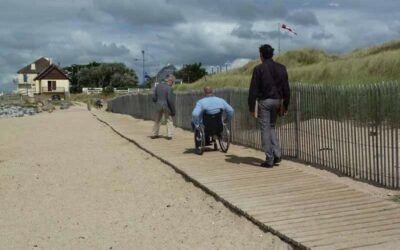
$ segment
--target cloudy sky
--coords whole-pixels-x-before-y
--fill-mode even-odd
[[[237,0],[64,0],[0,0],[0,89],[10,88],[10,84],[17,71],[24,66],[43,56],[51,58],[62,66],[73,64],[85,64],[91,61],[112,62],[124,62],[142,75],[141,51],[145,50],[146,71],[153,74],[168,63],[179,65],[188,63],[201,62],[205,65],[222,65],[229,62],[232,67],[240,66],[248,60],[257,58],[259,44],[269,43],[277,48],[278,23],[284,23],[295,29],[299,36],[294,36],[282,31],[281,40],[282,51],[296,48],[315,47],[338,53],[399,38],[400,34],[400,0],[394,0]]]

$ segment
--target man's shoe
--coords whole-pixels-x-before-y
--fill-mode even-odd
[[[275,164],[273,165],[278,165],[281,161],[283,159],[276,157],[275,156],[273,163]]]
[[[273,168],[273,164],[271,164],[266,161],[262,163],[261,162],[261,167],[269,168]]]
[[[158,135],[154,135],[149,137],[152,139],[156,139],[160,137]]]

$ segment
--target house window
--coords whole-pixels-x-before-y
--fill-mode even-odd
[[[56,90],[56,81],[48,81],[48,91],[52,91]]]
[[[26,83],[28,82],[28,78],[27,74],[23,74],[23,82]]]

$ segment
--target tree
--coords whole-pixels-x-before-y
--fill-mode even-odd
[[[136,79],[131,76],[131,75],[127,73],[123,73],[116,72],[118,73],[114,73],[111,77],[110,84],[115,87],[117,88],[119,87],[130,86],[136,86],[137,84],[137,77]]]
[[[183,65],[185,66],[181,69],[175,72],[175,76],[178,78],[182,79],[184,83],[192,83],[196,81],[206,75],[207,75],[207,71],[203,68],[202,67],[202,63],[198,63]]]
[[[79,72],[84,69],[100,66],[100,63],[94,61],[90,63],[85,65],[74,64],[70,66],[66,67],[63,68],[69,78],[69,79],[71,83],[71,90],[70,88],[71,93],[74,93],[81,92],[81,87],[79,84]]]
[[[99,87],[106,88],[104,87],[117,88],[126,88],[133,87],[137,86],[138,80],[137,76],[134,70],[127,67],[122,63],[103,63],[96,65],[92,65],[89,67],[84,67],[80,69],[77,75],[77,86],[94,87]]]

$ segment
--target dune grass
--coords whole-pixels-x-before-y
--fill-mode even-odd
[[[331,54],[322,50],[314,49],[304,49],[289,51],[274,58],[278,62],[284,64],[288,70],[290,82],[301,82],[321,84],[361,84],[376,83],[386,81],[395,81],[400,80],[400,40],[386,43],[382,45],[361,49],[357,49],[351,52],[340,55]],[[260,63],[259,59],[252,61],[240,68],[217,74],[206,76],[192,84],[184,84],[174,87],[178,91],[182,91],[198,89],[208,85],[214,88],[231,87],[237,87],[248,88],[252,72],[255,66]]]

